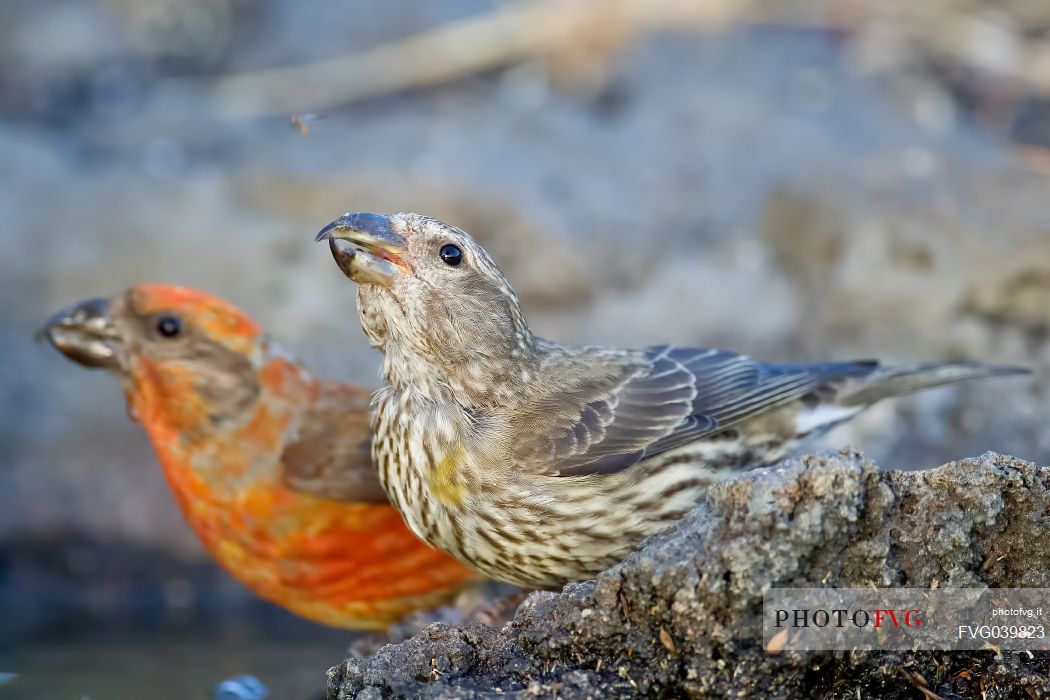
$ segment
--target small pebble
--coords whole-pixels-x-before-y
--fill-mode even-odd
[[[253,676],[249,675],[242,675],[223,681],[216,686],[213,693],[214,700],[262,700],[268,696],[268,690],[262,682]]]

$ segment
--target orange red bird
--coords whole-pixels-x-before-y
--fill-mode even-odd
[[[121,377],[130,414],[147,432],[180,509],[207,551],[230,573],[258,595],[315,622],[352,629],[383,629],[411,611],[442,605],[478,575],[416,539],[387,501],[371,463],[367,389],[313,377],[303,366],[283,354],[245,313],[227,302],[198,290],[166,285],[138,285],[107,299],[86,300],[57,314],[44,329],[49,340],[63,354],[82,365],[110,369]]]

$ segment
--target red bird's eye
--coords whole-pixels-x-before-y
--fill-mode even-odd
[[[181,332],[181,321],[177,316],[169,315],[163,315],[157,321],[156,328],[158,333],[165,338],[173,338],[178,336]]]

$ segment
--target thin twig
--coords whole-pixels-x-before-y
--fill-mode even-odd
[[[212,100],[214,114],[220,118],[239,119],[271,115],[320,111],[367,98],[444,82],[523,59],[584,43],[597,32],[627,37],[656,29],[694,31],[721,26],[743,15],[750,2],[743,0],[523,0],[489,13],[432,28],[400,40],[311,64],[223,76],[204,85]],[[174,92],[193,85],[172,80],[163,89]]]

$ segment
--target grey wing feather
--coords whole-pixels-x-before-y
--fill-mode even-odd
[[[991,377],[1029,374],[1025,368],[964,363],[937,363],[886,368],[871,360],[803,365],[762,363],[740,354],[723,351],[659,346],[646,349],[641,360],[627,375],[606,383],[603,392],[583,404],[581,410],[562,412],[576,421],[555,443],[548,470],[562,476],[609,474],[624,470],[643,459],[716,434],[755,417],[801,402],[809,406],[831,403],[858,410],[881,399],[955,382]],[[815,425],[818,432],[837,424]],[[563,405],[573,406],[570,398],[563,396]]]
[[[746,356],[724,351],[657,346],[645,350],[647,367],[611,389],[608,394],[586,404],[581,410],[578,421],[555,446],[551,470],[562,476],[615,473],[631,466],[644,458],[670,450],[726,429],[742,421],[799,400],[831,382],[870,374],[879,365],[871,361],[832,363],[813,365],[780,365],[757,362]],[[581,433],[589,437],[589,441],[580,440]]]

